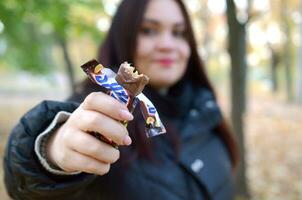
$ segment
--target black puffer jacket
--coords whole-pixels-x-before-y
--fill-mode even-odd
[[[77,107],[78,103],[64,102],[44,101],[22,117],[19,123],[12,131],[6,149],[4,161],[5,177],[5,183],[8,193],[13,199],[32,200],[62,199],[101,200],[109,199],[114,200],[118,199],[145,200],[151,199],[166,200],[200,200],[205,199],[226,200],[233,199],[233,182],[231,172],[231,162],[225,146],[212,129],[221,121],[220,112],[210,92],[204,89],[194,90],[186,89],[178,98],[163,97],[151,91],[145,91],[158,109],[161,116],[173,122],[179,131],[182,145],[178,160],[174,159],[174,152],[165,134],[151,139],[154,145],[154,151],[160,162],[156,163],[143,159],[135,159],[126,170],[122,170],[119,161],[112,165],[110,172],[103,176],[99,176],[83,173],[71,176],[54,175],[48,172],[43,168],[35,154],[34,149],[35,139],[51,122],[59,111],[73,112]]]

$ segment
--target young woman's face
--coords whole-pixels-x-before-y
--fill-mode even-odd
[[[147,75],[150,79],[150,85],[157,89],[168,88],[173,85],[182,78],[186,70],[187,64],[191,51],[188,43],[185,38],[186,26],[184,18],[178,4],[173,0],[150,0],[145,14],[138,38],[136,51],[134,61],[135,65],[140,73]]]

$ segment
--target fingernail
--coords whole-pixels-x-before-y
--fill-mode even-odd
[[[127,110],[122,110],[121,109],[120,114],[123,119],[129,120],[132,120],[133,119],[133,115]]]
[[[130,145],[132,142],[131,138],[127,135],[126,135],[123,140],[123,144],[126,145]]]

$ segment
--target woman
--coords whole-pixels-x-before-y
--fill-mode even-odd
[[[78,90],[67,102],[55,102],[45,101],[26,114],[12,132],[8,143],[4,162],[5,172],[5,182],[9,195],[15,199],[166,199],[221,199],[225,200],[233,198],[233,173],[238,161],[237,151],[234,139],[226,125],[214,98],[213,91],[198,55],[190,21],[183,4],[180,0],[123,0],[118,9],[107,37],[100,50],[100,62],[107,66],[117,67],[120,63],[127,61],[134,64],[140,73],[148,75],[151,82],[143,92],[156,106],[167,129],[166,134],[149,139],[145,136],[142,119],[136,110],[133,115],[129,113],[125,106],[111,97],[99,92],[99,88],[86,79]],[[87,134],[87,131],[97,131],[121,146],[117,149]],[[127,129],[120,124],[120,120],[132,120]]]

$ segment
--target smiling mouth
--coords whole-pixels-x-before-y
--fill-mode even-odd
[[[163,66],[170,67],[174,62],[174,60],[170,59],[161,59],[156,61]]]

